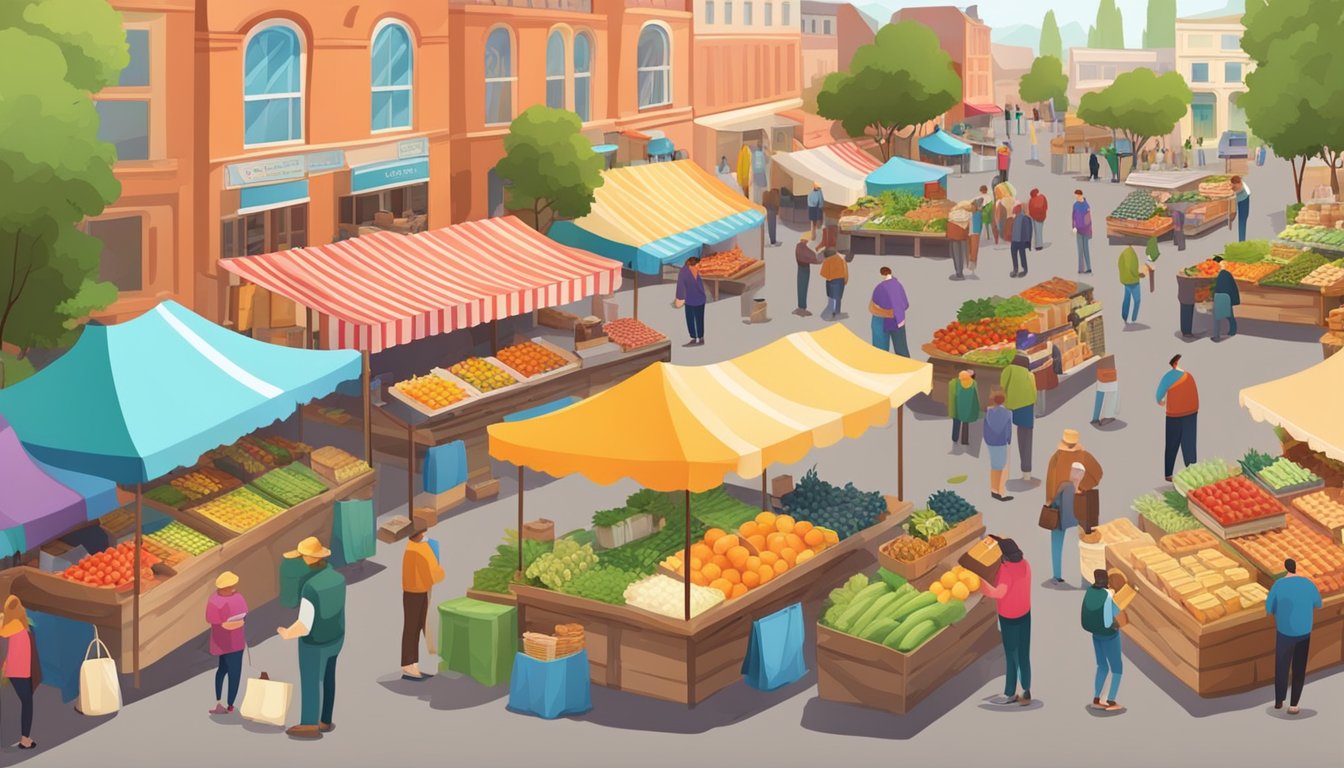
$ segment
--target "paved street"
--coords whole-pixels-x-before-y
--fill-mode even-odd
[[[595,687],[590,714],[552,723],[506,712],[506,692],[445,674],[423,684],[404,683],[398,677],[400,546],[380,545],[377,558],[352,570],[346,646],[340,660],[336,731],[317,743],[292,742],[278,730],[211,716],[213,667],[202,639],[146,672],[143,691],[125,690],[130,704],[112,719],[83,719],[44,688],[39,695],[36,754],[5,748],[0,762],[41,768],[101,763],[202,768],[303,763],[327,766],[438,764],[470,766],[674,766],[765,762],[778,767],[837,763],[856,765],[1221,766],[1270,765],[1286,760],[1304,768],[1338,764],[1338,710],[1344,707],[1344,674],[1317,675],[1308,682],[1302,716],[1290,722],[1271,716],[1268,690],[1206,701],[1198,698],[1130,643],[1125,648],[1125,673],[1119,698],[1129,711],[1110,717],[1088,711],[1094,667],[1090,640],[1078,624],[1081,590],[1035,588],[1034,707],[1004,710],[985,703],[1001,690],[1002,655],[996,650],[904,718],[817,700],[814,675],[775,693],[761,694],[739,683],[692,710]],[[1077,278],[1068,218],[1073,188],[1082,185],[1092,202],[1098,234],[1092,246],[1096,295],[1105,305],[1108,350],[1115,352],[1123,395],[1120,420],[1100,431],[1090,426],[1091,386],[1036,423],[1037,475],[1065,427],[1077,428],[1104,468],[1103,519],[1130,515],[1129,500],[1161,484],[1162,411],[1152,398],[1169,356],[1179,352],[1201,389],[1200,455],[1238,457],[1246,448],[1275,449],[1272,430],[1251,420],[1236,404],[1240,387],[1297,371],[1320,360],[1319,329],[1243,322],[1241,335],[1218,344],[1205,336],[1189,343],[1179,337],[1173,271],[1214,253],[1236,233],[1222,230],[1191,243],[1183,255],[1164,243],[1156,293],[1143,292],[1142,324],[1123,329],[1115,261],[1119,248],[1105,245],[1103,219],[1130,188],[1106,183],[1083,183],[1017,159],[1011,173],[1022,198],[1035,185],[1050,198],[1046,251],[1032,252],[1030,281],[1011,280],[1007,245],[982,247],[977,278],[953,283],[948,259],[860,256],[852,262],[846,325],[868,337],[867,298],[881,265],[891,265],[912,296],[909,340],[914,351],[969,298],[1014,292],[1054,275]],[[916,402],[907,424],[907,493],[917,504],[956,475],[970,475],[956,490],[985,512],[991,530],[1017,537],[1041,582],[1049,577],[1048,535],[1035,527],[1042,491],[1009,483],[1018,496],[1010,505],[991,502],[987,488],[988,458],[950,453],[947,421],[935,405]],[[706,346],[685,351],[683,318],[670,307],[672,283],[641,287],[641,317],[673,338],[675,363],[700,364],[731,357],[791,332],[822,327],[824,320],[793,316],[795,234],[781,232],[782,247],[767,248],[769,324],[744,325],[735,296],[708,307]],[[444,546],[448,579],[435,592],[435,602],[461,594],[514,519],[513,471],[500,465],[505,492],[492,503],[462,507],[432,532]],[[799,475],[814,464],[832,482],[895,493],[895,431],[888,428],[814,453],[787,471]],[[635,489],[628,484],[600,488],[577,476],[558,480],[529,475],[528,515],[551,517],[563,531],[586,524],[593,510],[613,506]],[[278,678],[297,682],[296,650],[272,634],[293,616],[272,606],[249,616],[253,664]],[[1283,206],[1292,199],[1289,169],[1274,160],[1253,172],[1252,237],[1268,237],[1282,228]],[[7,746],[18,738],[14,697],[5,690],[0,735]],[[966,200],[989,174],[953,178],[950,197]],[[379,496],[394,499],[402,486],[401,468],[385,468]],[[818,314],[825,301],[819,279],[813,278],[811,308]],[[1076,572],[1076,555],[1066,554],[1066,567]]]

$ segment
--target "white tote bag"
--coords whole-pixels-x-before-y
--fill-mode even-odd
[[[241,718],[255,722],[275,726],[285,726],[293,692],[293,684],[272,680],[264,670],[259,677],[248,678],[240,711]],[[250,648],[248,654],[249,667],[251,667]]]
[[[100,716],[115,713],[121,708],[122,701],[116,665],[107,648],[98,637],[95,629],[95,637],[86,650],[86,657],[80,668],[79,711],[86,716]],[[90,658],[97,648],[98,656]]]

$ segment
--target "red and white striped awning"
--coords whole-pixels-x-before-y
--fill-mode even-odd
[[[413,235],[378,232],[331,244],[262,255],[221,259],[220,266],[244,279],[320,313],[323,348],[350,348],[378,352],[389,347],[436,335],[616,291],[622,281],[620,262],[556,243],[511,216],[474,221]]]

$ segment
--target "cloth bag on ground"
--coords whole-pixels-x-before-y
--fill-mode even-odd
[[[741,671],[748,685],[761,691],[771,691],[797,681],[807,673],[804,651],[805,634],[801,604],[795,603],[775,613],[757,620],[753,623],[746,656]]]
[[[339,565],[347,565],[372,557],[376,552],[376,518],[372,500],[347,500],[336,502],[334,506],[333,543],[332,550],[338,555]]]
[[[285,725],[293,694],[293,684],[269,679],[268,673],[261,671],[259,677],[247,679],[243,699],[239,710],[242,718],[254,722],[275,726]],[[249,668],[251,664],[249,647],[248,652]]]
[[[86,650],[85,659],[80,669],[80,685],[78,711],[87,716],[100,716],[115,713],[121,708],[122,701],[116,665],[104,643],[98,637],[95,629],[95,637]],[[94,653],[99,654],[91,658]]]

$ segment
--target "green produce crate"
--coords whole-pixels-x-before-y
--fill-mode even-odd
[[[483,685],[491,687],[509,683],[514,655],[518,649],[519,634],[516,608],[477,600],[465,597],[444,601],[439,605],[440,623],[440,671],[450,671],[468,675]]]

